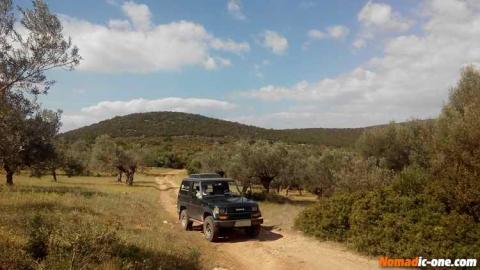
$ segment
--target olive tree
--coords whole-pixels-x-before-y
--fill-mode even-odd
[[[476,221],[480,221],[480,71],[472,67],[468,67],[463,70],[461,78],[457,85],[451,91],[449,101],[445,106],[437,122],[435,137],[434,154],[432,169],[433,177],[432,190],[441,201],[445,203],[449,209],[468,214],[474,217]]]
[[[42,138],[35,135],[42,134],[43,130],[33,128],[51,124],[50,120],[37,116],[42,113],[35,101],[26,98],[46,93],[54,81],[47,79],[45,72],[55,68],[61,68],[72,69],[79,63],[80,59],[77,48],[73,46],[70,40],[65,38],[62,33],[62,26],[59,19],[50,12],[46,4],[40,0],[33,1],[33,9],[27,9],[19,8],[18,12],[14,12],[12,0],[0,0],[0,126],[3,132],[0,142],[0,162],[6,173],[7,184],[13,184],[13,173],[22,166],[28,166],[40,161],[40,154],[34,160],[30,154],[35,151],[39,153],[43,150],[31,148],[43,143],[34,141],[38,139],[49,140],[56,134],[44,133]],[[42,125],[32,125],[32,121],[42,122]]]
[[[272,181],[281,175],[283,169],[286,163],[285,158],[287,151],[283,143],[272,143],[264,141],[260,141],[252,144],[246,143],[242,143],[236,146],[240,148],[239,152],[242,154],[238,156],[237,164],[245,166],[245,169],[239,171],[244,174],[244,177],[248,177],[253,180],[258,180],[268,194],[269,192]]]
[[[201,154],[200,158],[202,170],[206,172],[214,172],[218,174],[222,177],[226,175],[227,169],[231,154],[225,146],[215,145],[212,149]]]
[[[307,176],[307,170],[306,170],[308,158],[305,156],[309,153],[304,149],[288,148],[288,153],[285,157],[285,165],[282,169],[280,174],[277,180],[278,184],[278,189],[282,188],[286,188],[286,193],[288,196],[288,191],[293,188],[296,188],[300,193],[304,186]]]
[[[0,98],[4,98],[6,93],[16,91],[24,91],[36,95],[47,92],[49,87],[55,82],[47,79],[45,72],[55,68],[60,68],[73,69],[79,62],[81,58],[76,47],[72,45],[71,40],[64,37],[62,33],[63,28],[60,21],[57,16],[49,11],[48,7],[44,1],[38,0],[33,0],[33,9],[25,9],[19,8],[19,12],[14,12],[11,0],[0,0]]]
[[[92,148],[91,160],[90,161],[92,169],[103,172],[117,172],[117,181],[121,182],[123,173],[126,177],[126,183],[133,186],[134,176],[139,167],[143,165],[144,155],[144,151],[139,147],[134,147],[131,149],[126,149],[116,143],[107,135],[103,135],[96,138],[95,143]]]

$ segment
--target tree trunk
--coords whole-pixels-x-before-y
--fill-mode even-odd
[[[4,167],[4,169],[6,173],[6,184],[9,185],[13,185],[13,178],[14,172],[9,166],[5,164]]]
[[[122,182],[122,178],[123,172],[120,170],[119,170],[117,178],[117,182]]]
[[[134,172],[129,171],[128,173],[127,171],[126,178],[127,176],[126,183],[130,186],[134,185],[133,184],[134,176]]]
[[[6,175],[6,184],[9,185],[13,185],[13,172],[7,172]]]
[[[56,170],[54,169],[52,169],[52,175],[55,182],[57,182],[57,177]]]
[[[260,181],[263,186],[265,189],[267,194],[269,193],[270,185],[271,181],[272,183],[273,178],[271,177],[263,177],[259,179],[261,180]]]
[[[243,185],[242,188],[242,195],[245,195],[246,194],[248,189],[248,185]]]
[[[136,171],[136,167],[133,166],[129,168],[126,173],[127,175],[127,184],[130,186],[134,185],[133,184],[134,179],[134,175]]]

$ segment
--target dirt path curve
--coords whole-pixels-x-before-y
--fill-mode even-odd
[[[222,259],[230,262],[221,263],[223,268],[232,269],[280,269],[305,269],[328,270],[337,270],[349,269],[362,270],[379,269],[376,261],[351,253],[340,246],[333,243],[320,242],[314,239],[309,238],[297,232],[269,230],[263,229],[257,240],[247,238],[239,233],[235,233],[226,240],[218,243],[209,243],[213,249],[217,250],[221,255]],[[179,184],[178,175],[181,171],[173,170],[155,178],[160,187],[161,193],[161,202],[163,206],[170,214],[176,218],[176,198]]]

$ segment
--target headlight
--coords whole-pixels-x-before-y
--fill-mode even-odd
[[[258,210],[258,206],[252,206],[252,212],[257,212]]]
[[[224,208],[214,207],[213,212],[215,215],[221,214],[225,214],[226,213],[226,209]]]

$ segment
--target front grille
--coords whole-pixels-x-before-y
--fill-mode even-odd
[[[238,207],[231,207],[227,208],[227,213],[238,213],[247,212],[251,212],[251,206],[242,206]]]
[[[245,212],[241,213],[230,213],[228,214],[228,218],[233,220],[238,219],[250,219],[251,217],[251,213],[249,212]]]

